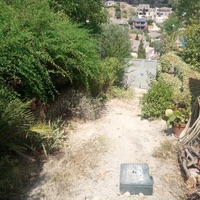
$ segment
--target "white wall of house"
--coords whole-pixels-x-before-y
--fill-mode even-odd
[[[113,1],[106,1],[105,4],[106,7],[110,7],[115,5],[115,2]]]

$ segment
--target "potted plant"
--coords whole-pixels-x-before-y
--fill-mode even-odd
[[[177,109],[173,111],[172,109],[168,109],[165,111],[165,115],[164,120],[165,120],[168,127],[171,128],[172,126],[174,134],[176,137],[180,137],[179,136],[184,129],[189,119],[189,111],[188,111],[184,109],[178,108],[180,109]]]

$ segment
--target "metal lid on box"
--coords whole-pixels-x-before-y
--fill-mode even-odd
[[[153,179],[149,174],[149,168],[147,164],[145,163],[122,163],[120,169],[120,191],[123,193],[128,191],[131,194],[137,194],[142,193],[145,195],[152,195],[153,191]]]

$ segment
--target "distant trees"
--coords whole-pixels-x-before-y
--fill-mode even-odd
[[[115,16],[118,20],[119,19],[121,18],[121,12],[120,3],[117,3],[115,7]]]
[[[123,0],[123,2],[127,2],[127,3],[135,5],[142,4],[150,4],[151,7],[161,7],[170,6],[171,4],[170,0]],[[118,2],[122,0],[117,0]]]
[[[190,0],[189,2],[186,0],[174,0],[175,11],[177,15],[182,22],[186,24],[193,24],[193,21],[194,19],[199,20],[200,16],[200,1],[198,0]]]
[[[102,27],[102,32],[99,37],[100,47],[100,49],[99,49],[102,56],[102,58],[110,57],[114,57],[118,59],[120,62],[124,62],[124,59],[130,57],[131,43],[129,33],[129,29],[115,24],[109,23],[111,24],[104,24]]]
[[[53,10],[58,12],[62,11],[63,12],[74,22],[78,23],[82,25],[82,27],[90,29],[94,33],[100,32],[100,28],[101,24],[106,22],[107,20],[107,13],[103,5],[103,1],[101,0],[53,0],[49,2],[51,2],[51,6]]]
[[[169,16],[170,17],[163,22],[163,26],[162,27],[165,33],[170,34],[171,34],[176,31],[181,27],[181,25],[180,21],[175,13],[173,13]]]
[[[200,70],[200,38],[199,36],[200,32],[200,28],[199,24],[194,24],[187,26],[187,27],[184,32],[183,37],[185,38],[186,46],[183,51],[182,53],[183,57],[187,63],[189,63],[194,66],[197,70]]]
[[[138,54],[137,58],[140,59],[145,59],[146,57],[146,53],[144,47],[142,39],[140,42],[140,46],[139,44],[137,55]]]
[[[189,2],[186,0],[174,0],[175,10],[175,12],[178,17],[178,24],[182,24],[183,30],[179,31],[179,35],[182,40],[185,40],[185,46],[181,52],[180,52],[186,62],[196,67],[196,69],[200,70],[200,55],[199,51],[200,43],[199,35],[200,31],[199,25],[200,11],[200,1],[198,0],[192,0]],[[175,24],[174,28],[176,28],[177,24]]]

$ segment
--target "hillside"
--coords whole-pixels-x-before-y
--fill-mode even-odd
[[[134,5],[143,4],[150,4],[151,7],[171,7],[170,1],[168,0],[124,0],[122,1],[127,3],[130,4]],[[115,1],[118,2],[123,2],[119,0],[118,0]]]

